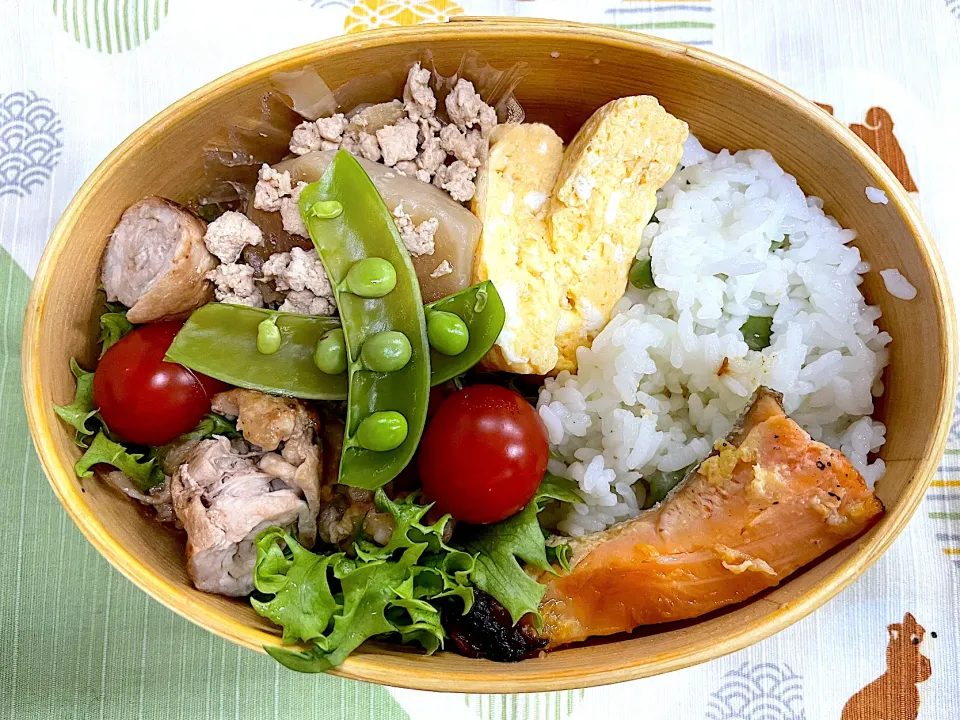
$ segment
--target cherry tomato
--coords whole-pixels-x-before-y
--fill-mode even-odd
[[[459,521],[476,524],[499,522],[519,512],[533,497],[546,470],[549,453],[546,433],[534,408],[519,394],[497,385],[474,385],[445,399],[428,425],[420,444],[419,471],[426,496],[441,512],[448,512]]]
[[[144,325],[133,330],[107,350],[97,366],[93,384],[94,400],[105,422],[112,432],[128,442],[156,446],[163,445],[192,430],[210,410],[212,396],[227,387],[221,382],[194,372],[181,365],[164,361],[163,357],[183,323],[177,322],[163,322]]]
[[[433,417],[441,406],[445,399],[456,391],[452,388],[448,388],[445,384],[443,385],[431,388],[429,396],[427,415],[428,420]]]

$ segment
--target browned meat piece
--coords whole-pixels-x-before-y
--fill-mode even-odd
[[[394,527],[393,515],[375,510],[373,491],[337,484],[344,431],[344,426],[341,420],[324,420],[321,431],[323,447],[323,483],[320,490],[320,513],[318,519],[318,536],[323,541],[349,550],[361,531],[368,538],[382,545],[389,543]]]
[[[302,443],[311,441],[318,422],[316,415],[307,410],[303,404],[295,399],[278,397],[251,390],[235,389],[217,394],[212,400],[212,409],[216,412],[237,420],[237,429],[242,432],[247,441],[266,451],[276,450],[282,442],[293,440],[302,451]]]
[[[188,573],[196,587],[203,591],[233,596],[245,596],[253,590],[252,573],[256,557],[254,542],[258,533],[271,526],[296,528],[301,538],[315,523],[312,513],[298,491],[258,468],[254,457],[237,452],[225,437],[200,442],[185,464],[180,467],[169,482],[174,510],[188,535],[187,548]]]
[[[329,488],[338,481],[340,464],[345,426],[343,420],[331,418],[324,418],[320,432],[323,450],[322,479],[323,483],[322,492],[329,493]]]
[[[175,441],[164,446],[155,449],[156,458],[159,465],[164,474],[171,477],[177,469],[185,462],[200,442],[198,439],[190,439],[185,441]]]
[[[267,452],[259,458],[259,469],[302,491],[314,520],[320,508],[320,494],[322,454],[317,440],[318,416],[298,400],[267,395],[256,391],[235,389],[215,395],[212,404],[213,410],[229,417],[237,417],[237,427],[248,442]],[[309,547],[315,542],[316,526],[301,528],[301,542]]]
[[[180,206],[161,197],[147,197],[127,209],[112,234],[105,253],[102,272],[102,280],[108,301],[118,301],[130,308],[126,317],[133,323],[143,323],[181,316],[212,300],[213,286],[203,277],[219,263],[202,242],[206,227],[205,222]]]
[[[157,520],[163,523],[176,523],[176,518],[171,499],[169,477],[160,485],[152,489],[147,493],[142,493],[131,479],[124,473],[118,470],[114,470],[103,473],[98,473],[99,477],[107,483],[142,504],[151,507],[155,512]]]
[[[325,542],[349,548],[363,526],[366,515],[374,511],[374,493],[369,490],[336,484],[325,488],[322,497],[322,505],[318,518],[318,537]]]
[[[259,466],[261,470],[281,479],[289,485],[300,490],[305,498],[311,511],[311,517],[316,518],[320,508],[321,456],[320,447],[305,440],[303,450],[295,450],[294,440],[288,440],[280,454],[268,453],[260,457]],[[312,545],[316,536],[315,526],[303,540]]]

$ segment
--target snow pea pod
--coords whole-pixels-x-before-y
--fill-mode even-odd
[[[314,400],[343,400],[347,394],[347,379],[345,375],[323,375],[313,363],[313,353],[319,339],[328,331],[340,327],[339,318],[309,316],[221,303],[209,303],[194,312],[176,336],[164,358],[235,386],[275,394]],[[262,354],[257,346],[259,326],[265,320],[274,320],[280,333],[280,347],[271,354]]]
[[[413,457],[425,426],[430,384],[430,358],[423,307],[417,277],[389,210],[365,171],[351,154],[340,150],[319,180],[304,187],[299,202],[300,211],[335,291],[347,347],[348,377],[347,416],[339,479],[341,484],[371,489],[379,488],[398,475]],[[400,332],[410,341],[411,357],[402,367],[390,372],[377,372],[365,367],[360,355],[364,343],[383,332]],[[333,216],[324,210],[339,202],[342,211]]]
[[[500,333],[505,321],[505,310],[501,299],[492,281],[486,280],[450,296],[425,306],[426,312],[436,311],[452,313],[464,321],[469,333],[469,342],[463,351],[455,355],[446,355],[431,347],[431,364],[432,384],[437,385],[464,373],[478,363],[493,345]]]
[[[223,303],[210,303],[195,311],[178,334],[166,355],[166,359],[236,386],[278,395],[317,400],[344,400],[347,396],[347,376],[320,372],[313,357],[318,343],[326,333],[340,328],[340,318],[292,314]],[[436,386],[466,372],[480,361],[492,346],[502,328],[505,315],[501,300],[492,282],[487,280],[427,306],[424,311],[437,310],[456,314],[467,326],[470,339],[465,351],[450,357],[431,349],[431,385]],[[262,321],[275,319],[281,334],[281,347],[271,355],[263,355],[257,347],[258,332]]]

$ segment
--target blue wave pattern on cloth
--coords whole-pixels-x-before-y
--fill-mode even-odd
[[[0,94],[0,196],[11,194],[22,198],[49,179],[60,158],[63,147],[61,122],[50,102],[31,91]]]
[[[619,8],[612,8],[605,10],[605,13],[622,15],[683,10],[684,11],[709,13],[714,9],[708,4],[688,4],[678,3],[676,4],[668,4]],[[948,0],[948,2],[960,2],[960,0]]]
[[[960,444],[960,395],[959,393],[955,401],[953,419],[951,425],[947,442],[952,443]]]
[[[725,674],[720,688],[712,693],[706,716],[707,720],[806,720],[802,692],[802,677],[794,672],[785,664],[764,663],[756,664],[744,663],[741,667]]]

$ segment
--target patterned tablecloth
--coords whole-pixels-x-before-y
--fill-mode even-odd
[[[915,197],[939,242],[956,287],[960,287],[960,251],[953,172],[960,166],[960,145],[944,141],[960,115],[960,0],[269,0],[0,0],[0,305],[3,313],[0,372],[0,718],[377,718],[522,718],[559,720],[608,716],[766,720],[910,720],[919,718],[953,720],[960,717],[960,422],[955,423],[938,477],[909,527],[879,562],[848,590],[819,611],[773,638],[723,659],[668,675],[592,690],[517,696],[439,694],[387,689],[326,676],[302,676],[202,631],[147,597],[108,565],[71,524],[45,480],[26,429],[19,380],[21,320],[32,274],[58,216],[84,179],[116,144],[145,120],[189,91],[246,62],[320,38],[382,25],[444,20],[454,14],[538,16],[595,22],[650,33],[710,49],[760,70],[824,105],[880,153]],[[879,693],[857,692],[879,677]],[[924,636],[919,646],[909,643],[911,632]]]

